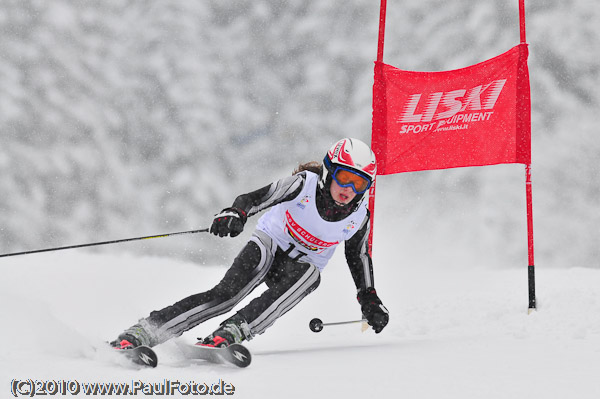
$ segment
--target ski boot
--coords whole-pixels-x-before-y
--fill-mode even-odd
[[[149,325],[143,318],[139,323],[134,325],[126,330],[118,336],[117,340],[113,341],[109,343],[116,351],[130,359],[134,363],[146,367],[156,367],[158,363],[158,357],[151,347],[156,344],[155,343],[148,332]]]
[[[152,340],[151,336],[145,328],[147,324],[144,320],[140,320],[140,323],[134,325],[127,329],[121,334],[118,336],[117,340],[110,342],[110,345],[114,348],[119,350],[126,349],[132,349],[141,346],[146,346],[150,347],[154,346]]]
[[[236,314],[222,323],[217,330],[216,330],[209,336],[197,344],[203,346],[219,348],[227,347],[233,344],[238,344],[246,340],[250,340],[252,337],[248,324],[244,318],[240,315]]]

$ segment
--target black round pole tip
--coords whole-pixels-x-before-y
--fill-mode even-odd
[[[323,330],[323,323],[320,319],[316,318],[314,318],[310,321],[309,326],[309,328],[314,332],[319,332]]]

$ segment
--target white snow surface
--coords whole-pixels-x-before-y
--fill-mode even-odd
[[[93,254],[79,250],[0,259],[3,277],[0,283],[0,316],[2,320],[0,356],[0,396],[9,398],[12,379],[94,382],[152,383],[166,380],[213,384],[221,380],[234,385],[236,398],[496,398],[600,398],[600,270],[580,268],[564,269],[537,269],[538,311],[527,315],[527,268],[432,267],[398,262],[391,253],[375,256],[377,289],[392,317],[383,333],[361,332],[359,325],[329,326],[319,333],[310,332],[307,324],[314,316],[330,322],[360,318],[352,281],[340,250],[323,272],[321,286],[265,333],[246,344],[253,354],[253,364],[245,369],[185,360],[178,355],[178,344],[194,343],[196,337],[209,334],[227,314],[207,322],[177,338],[155,348],[161,362],[156,369],[138,369],[105,347],[105,343],[151,310],[166,306],[186,296],[212,287],[226,271],[225,266],[205,266],[164,258]]]

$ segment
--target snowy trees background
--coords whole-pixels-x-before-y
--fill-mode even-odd
[[[376,54],[379,2],[369,0],[323,1],[170,1],[0,0],[0,249],[1,253],[207,227],[213,214],[231,203],[234,197],[289,173],[298,162],[321,159],[331,143],[346,135],[370,141],[372,73]],[[600,6],[589,0],[566,2],[546,0],[526,3],[533,109],[533,182],[536,261],[538,265],[599,267],[600,211],[598,206],[600,142],[598,138]],[[386,176],[379,179],[375,245],[397,245],[399,262],[454,262],[522,267],[526,262],[524,171],[521,164]],[[517,1],[435,0],[389,1],[384,61],[402,69],[441,70],[464,67],[502,53],[519,42]],[[103,251],[133,251],[204,260],[238,248],[241,243],[197,236],[99,248]]]

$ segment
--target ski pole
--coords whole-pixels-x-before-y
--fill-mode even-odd
[[[111,244],[127,242],[131,241],[151,239],[156,238],[176,236],[176,235],[191,234],[206,232],[210,232],[208,228],[204,229],[178,232],[149,236],[130,238],[107,241],[83,244],[44,249],[21,252],[4,254],[0,254],[0,258],[5,257],[22,255],[46,252],[62,250],[104,245]]]
[[[310,321],[309,326],[309,328],[314,332],[319,332],[323,330],[324,326],[327,326],[340,325],[358,323],[365,322],[368,320],[364,319],[348,321],[336,322],[324,323],[318,318],[314,318]]]

